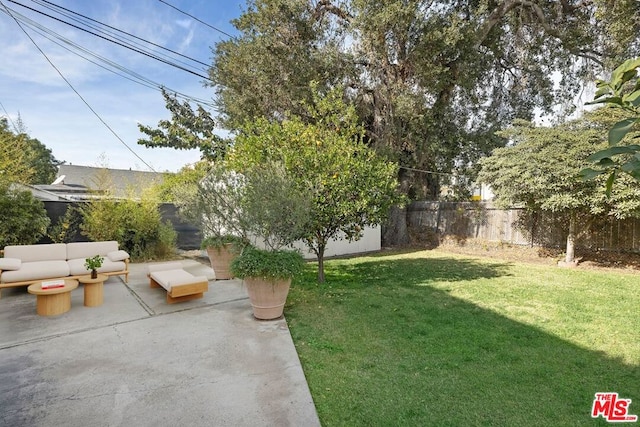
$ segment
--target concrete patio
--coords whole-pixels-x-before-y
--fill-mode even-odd
[[[203,299],[167,305],[163,289],[150,289],[144,264],[131,264],[128,285],[118,277],[110,277],[104,285],[104,304],[99,307],[84,307],[82,286],[72,292],[71,311],[58,316],[42,317],[35,313],[35,296],[27,293],[26,287],[3,289],[0,301],[0,426],[256,426],[320,426],[306,381],[285,320],[263,322],[254,320],[245,290],[239,280],[211,281]],[[193,274],[214,278],[212,269],[194,260],[182,260],[183,267]]]

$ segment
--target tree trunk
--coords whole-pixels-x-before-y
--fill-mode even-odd
[[[390,210],[389,217],[384,234],[382,237],[383,245],[386,246],[406,246],[410,242],[407,223],[407,211],[406,207],[394,206]],[[400,169],[399,174],[400,186],[399,191],[403,194],[407,195],[410,187],[410,178],[404,169]]]
[[[325,279],[324,268],[324,257],[325,245],[319,245],[317,250],[316,252],[318,263],[318,283],[324,283]]]
[[[575,214],[572,213],[570,216],[569,225],[569,232],[567,238],[565,263],[569,264],[575,262],[575,231],[576,223]]]

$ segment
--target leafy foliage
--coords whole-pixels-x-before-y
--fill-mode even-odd
[[[478,159],[504,143],[495,133],[516,118],[531,120],[536,109],[551,113],[556,105],[563,115],[570,113],[574,107],[571,102],[584,82],[605,71],[619,59],[637,54],[639,47],[640,5],[630,0],[561,1],[448,1],[435,3],[424,0],[356,0],[330,1],[249,0],[243,15],[233,22],[241,35],[216,44],[213,64],[209,73],[223,124],[235,132],[247,122],[261,116],[270,121],[282,121],[291,114],[300,117],[304,123],[314,123],[304,108],[315,96],[307,81],[317,81],[319,90],[323,93],[344,84],[344,96],[357,110],[359,121],[364,124],[366,141],[400,165],[399,176],[403,193],[413,198],[435,198],[439,197],[442,174],[454,171],[473,178],[478,169],[472,166]],[[397,227],[399,236],[388,236],[390,242],[403,242],[402,227]],[[554,87],[554,76],[560,76],[558,88]]]
[[[73,206],[68,206],[63,216],[61,216],[55,224],[51,224],[47,232],[47,236],[55,243],[68,243],[73,241],[80,229],[80,225],[82,222],[82,215],[79,209]]]
[[[38,140],[28,136],[24,129],[22,122],[18,122],[18,127],[14,132],[10,129],[7,119],[1,117],[0,122],[0,180],[7,182],[16,182],[26,184],[50,184],[55,178],[57,171],[57,167],[61,162],[56,160],[49,149]]]
[[[177,235],[170,224],[163,223],[156,199],[150,195],[146,195],[139,201],[128,199],[119,200],[113,199],[104,199],[91,201],[81,208],[84,221],[81,227],[82,233],[94,241],[107,240],[115,240],[135,259],[152,259],[170,256],[174,252]]]
[[[231,245],[231,253],[240,253],[244,247],[248,245],[249,243],[246,238],[230,235],[221,235],[219,236],[210,236],[204,239],[201,243],[201,248],[204,249],[210,247],[219,249],[227,245]]]
[[[191,197],[197,187],[199,181],[207,175],[210,165],[208,161],[200,161],[192,165],[186,166],[176,173],[169,174],[165,174],[162,182],[157,185],[155,189],[158,199],[163,202],[173,203],[177,206],[185,205],[187,199]]]
[[[588,182],[580,178],[580,171],[588,165],[588,156],[605,145],[603,130],[616,119],[615,111],[610,109],[599,109],[583,118],[554,127],[537,127],[525,122],[516,122],[513,127],[501,134],[510,139],[514,145],[494,150],[493,155],[481,161],[482,168],[478,179],[490,185],[495,194],[497,205],[506,206],[522,205],[531,213],[543,211],[552,212],[564,220],[568,236],[567,255],[571,252],[574,231],[578,235],[598,216],[609,215],[621,218],[640,215],[640,188],[629,178],[621,180],[621,185],[608,200],[604,195],[605,181],[602,177]],[[572,261],[572,255],[568,255],[568,261]]]
[[[378,224],[386,218],[390,206],[401,200],[397,192],[397,165],[387,161],[365,145],[362,139],[362,128],[358,126],[354,107],[347,107],[340,98],[339,91],[332,91],[326,97],[315,96],[313,105],[307,105],[307,116],[312,118],[315,124],[307,124],[300,117],[292,116],[281,122],[270,122],[263,118],[246,124],[238,135],[233,149],[229,154],[228,162],[230,167],[239,171],[250,170],[266,163],[274,162],[283,166],[286,177],[301,197],[308,197],[311,206],[301,237],[319,259],[319,282],[323,281],[322,262],[326,246],[330,239],[344,237],[350,241],[361,238],[363,227]]]
[[[245,173],[246,181],[241,208],[250,233],[261,237],[268,248],[275,250],[291,244],[305,234],[312,208],[311,192],[306,188],[300,188],[295,181],[289,176],[282,163],[267,162],[249,168]]]
[[[291,278],[301,273],[304,266],[304,260],[300,253],[296,251],[284,250],[264,250],[253,247],[248,247],[243,250],[241,255],[232,261],[230,268],[233,275],[240,278],[251,277],[270,279],[286,279]]]
[[[95,270],[101,267],[104,260],[103,256],[97,255],[96,256],[87,258],[85,259],[85,263],[84,265],[87,270]]]
[[[207,174],[194,185],[189,185],[182,187],[182,194],[177,204],[181,214],[198,226],[206,238],[224,241],[228,238],[247,238],[248,223],[242,212],[241,207],[245,182],[244,176],[229,170],[222,164],[218,163],[208,166]]]
[[[608,142],[609,146],[593,154],[589,158],[599,169],[587,168],[583,169],[581,173],[585,179],[592,179],[601,175],[608,175],[606,187],[606,194],[610,196],[616,176],[622,173],[627,173],[637,180],[640,180],[640,145],[634,144],[619,145],[623,142],[639,138],[638,134],[628,136],[633,138],[626,138],[629,133],[635,129],[640,121],[640,81],[637,70],[640,65],[640,58],[628,60],[615,69],[609,81],[597,80],[597,90],[592,104],[604,103],[611,107],[618,108],[628,116],[612,125],[608,132]]]
[[[620,218],[635,215],[640,207],[640,193],[631,180],[627,179],[609,201],[601,194],[606,180],[602,178],[592,181],[581,180],[580,172],[587,165],[590,154],[606,145],[602,131],[621,116],[614,110],[605,107],[590,113],[580,119],[553,127],[536,127],[525,122],[516,122],[513,128],[504,131],[502,135],[510,139],[514,145],[494,150],[492,156],[480,161],[483,167],[478,179],[491,185],[496,197],[496,202],[503,206],[522,204],[531,209],[558,212],[576,209],[595,214],[610,214]]]
[[[141,132],[148,135],[148,139],[139,139],[138,143],[147,147],[170,147],[183,150],[194,149],[199,149],[204,159],[215,160],[223,157],[229,143],[214,133],[215,123],[210,114],[200,104],[195,112],[188,102],[180,103],[175,95],[171,95],[163,89],[162,93],[166,103],[166,108],[171,112],[172,120],[160,120],[156,129],[140,124],[138,126]]]
[[[42,202],[34,198],[30,191],[23,191],[9,188],[8,186],[0,185],[0,248],[9,245],[23,245],[36,243],[45,233],[50,221],[45,210]]]

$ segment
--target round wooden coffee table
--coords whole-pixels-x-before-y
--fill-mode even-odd
[[[103,284],[105,280],[107,280],[108,276],[103,274],[98,274],[96,279],[92,279],[90,275],[82,276],[78,278],[79,282],[83,284],[84,292],[84,305],[90,307],[95,307],[99,306],[103,304]]]
[[[34,283],[28,287],[28,292],[37,296],[36,305],[36,311],[38,315],[45,316],[50,316],[62,314],[70,310],[71,304],[71,291],[78,287],[78,281],[70,279],[64,280],[65,285],[61,287],[46,289],[42,289],[42,282]]]

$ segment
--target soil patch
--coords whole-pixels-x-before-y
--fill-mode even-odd
[[[449,252],[473,256],[483,257],[508,261],[531,263],[549,265],[557,265],[558,261],[564,260],[564,254],[562,250],[557,248],[550,248],[523,246],[497,242],[490,242],[471,239],[461,242],[446,240],[441,242],[437,249]],[[576,250],[576,258],[578,262],[578,268],[593,269],[613,269],[631,272],[640,272],[640,254],[627,252],[599,251]]]

